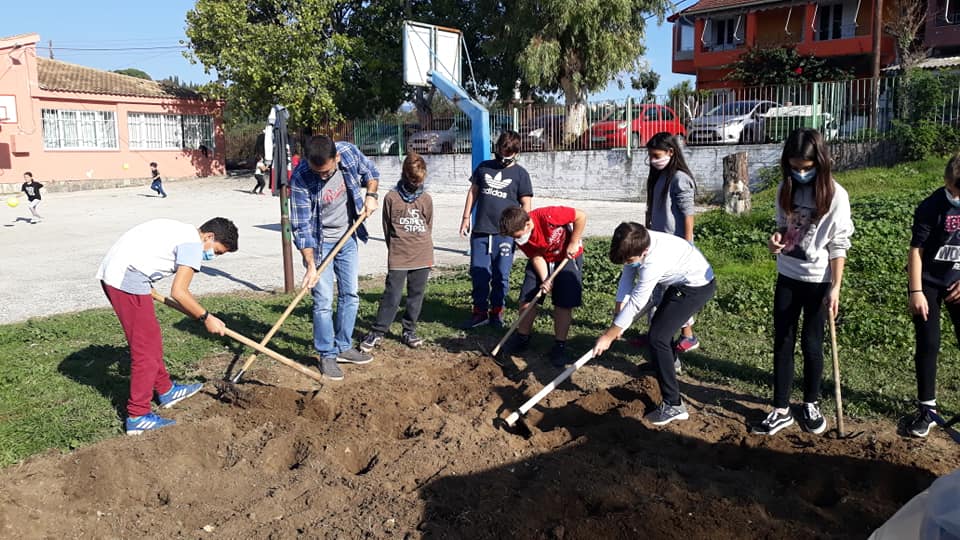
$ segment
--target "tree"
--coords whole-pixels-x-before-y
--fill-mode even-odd
[[[801,56],[794,47],[781,46],[772,48],[756,47],[748,49],[735,63],[731,64],[732,70],[724,79],[729,80],[739,80],[746,86],[801,84],[813,82],[845,80],[851,77],[850,72],[829,65],[826,60],[811,55]]]
[[[906,74],[910,73],[913,67],[926,57],[928,52],[918,37],[919,30],[925,23],[927,12],[927,6],[925,2],[916,2],[912,0],[894,0],[892,8],[896,16],[884,23],[884,32],[894,38],[894,43],[901,73]]]
[[[640,71],[638,75],[631,77],[631,85],[634,90],[645,90],[645,101],[652,102],[656,99],[654,92],[659,84],[660,79],[660,75],[650,69]]]
[[[285,104],[291,114],[291,123],[307,126],[317,125],[337,119],[341,116],[334,99],[343,90],[347,59],[358,40],[336,32],[332,15],[340,2],[333,0],[197,0],[195,8],[187,13],[188,58],[202,63],[206,71],[217,70],[221,84],[208,86],[209,91],[231,102],[239,115],[264,119],[273,103]]]
[[[152,80],[151,76],[145,72],[139,69],[135,68],[124,68],[126,69],[115,70],[112,72],[120,74],[147,80]]]
[[[507,11],[500,16],[504,35],[499,39],[512,40],[523,46],[517,60],[525,82],[545,92],[563,91],[566,113],[564,140],[570,142],[581,134],[586,126],[586,100],[589,93],[599,91],[618,74],[624,71],[637,71],[644,48],[642,43],[647,15],[654,15],[661,21],[672,4],[664,0],[607,0],[596,2],[586,2],[575,0],[518,1],[516,9]]]

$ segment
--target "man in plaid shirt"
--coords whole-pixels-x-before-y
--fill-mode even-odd
[[[333,380],[342,380],[343,374],[337,363],[365,364],[372,361],[372,356],[353,348],[352,337],[359,305],[358,284],[358,239],[366,242],[368,235],[364,225],[360,225],[321,275],[317,271],[318,265],[364,211],[369,215],[377,210],[379,173],[374,164],[353,145],[346,142],[335,142],[327,136],[315,136],[306,144],[303,159],[294,170],[290,179],[291,197],[291,221],[294,243],[301,252],[306,270],[301,286],[311,288],[314,302],[313,315],[314,344],[322,373]],[[334,276],[337,282],[337,313],[332,312]],[[366,188],[366,194],[361,194],[361,188]]]

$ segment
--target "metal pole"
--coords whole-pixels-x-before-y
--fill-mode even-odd
[[[875,130],[879,129],[879,90],[881,54],[882,20],[883,0],[875,0],[873,18],[873,51],[872,81],[871,112],[871,118],[870,125]]]
[[[289,113],[282,106],[276,105],[272,111],[274,132],[274,157],[273,161],[274,185],[279,191],[281,236],[284,280],[284,293],[290,293],[294,291],[294,281],[292,257],[292,231],[290,223],[289,207],[288,166],[289,161],[288,148],[289,140],[286,121]]]

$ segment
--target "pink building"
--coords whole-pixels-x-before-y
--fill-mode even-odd
[[[150,176],[148,163],[156,161],[164,179],[223,174],[225,170],[222,102],[204,99],[192,91],[166,87],[155,82],[39,57],[35,54],[39,35],[34,33],[0,39],[0,192],[11,191],[12,185],[22,183],[22,172],[31,171],[40,182],[144,179]]]

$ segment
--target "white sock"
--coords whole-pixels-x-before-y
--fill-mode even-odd
[[[781,415],[786,414],[789,412],[789,408],[775,408],[776,412]]]
[[[935,400],[924,401],[920,401],[919,403],[932,409],[936,409],[936,400],[934,399]]]

